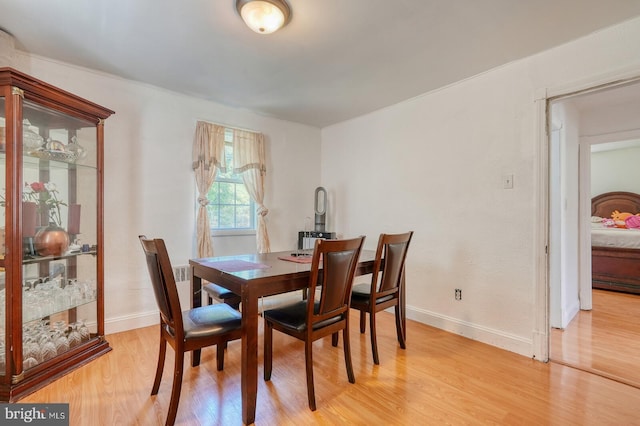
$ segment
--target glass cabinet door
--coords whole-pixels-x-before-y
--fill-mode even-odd
[[[22,321],[23,367],[26,371],[82,345],[97,335],[97,237],[98,205],[97,132],[95,124],[51,110],[25,100],[23,104],[22,125],[23,142],[21,195],[22,199]]]

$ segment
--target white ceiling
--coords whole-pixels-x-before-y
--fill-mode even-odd
[[[522,58],[640,15],[640,0],[289,0],[293,18],[287,27],[272,35],[259,35],[248,29],[237,15],[234,0],[0,0],[0,28],[14,36],[17,48],[38,55],[98,70],[224,104],[291,121],[322,127],[361,115],[394,104],[517,59]]]

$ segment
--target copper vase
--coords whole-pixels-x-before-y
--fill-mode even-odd
[[[52,223],[46,227],[39,230],[35,236],[35,249],[38,255],[43,256],[59,256],[65,253],[69,247],[70,241],[68,233],[62,228]]]

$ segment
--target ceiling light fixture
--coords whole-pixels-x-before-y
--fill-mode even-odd
[[[248,27],[254,31],[261,34],[269,34],[276,31],[288,23],[291,15],[291,11],[289,6],[285,0],[236,0],[236,9]]]

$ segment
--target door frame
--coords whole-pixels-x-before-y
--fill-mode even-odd
[[[537,153],[534,163],[535,196],[537,201],[534,216],[536,227],[534,246],[536,257],[536,269],[534,297],[534,323],[532,339],[533,358],[546,362],[549,360],[550,337],[550,305],[549,298],[552,285],[561,285],[550,281],[550,256],[559,252],[559,247],[550,247],[550,197],[552,180],[550,174],[551,154],[550,143],[552,123],[550,112],[550,106],[552,102],[633,83],[640,83],[640,75],[637,68],[630,68],[625,70],[594,76],[586,80],[555,87],[547,87],[536,90],[534,102],[536,122],[536,144]],[[590,237],[581,239],[578,256],[583,266],[578,272],[580,277],[580,296],[590,299],[591,254]],[[586,214],[585,209],[586,202],[584,193],[580,192],[579,213],[581,218]],[[585,172],[583,160],[579,160],[579,183]],[[589,296],[585,296],[585,274],[588,268]],[[591,307],[590,300],[585,300],[585,306]],[[580,234],[583,235],[584,227],[581,223]],[[589,198],[588,213],[590,217],[590,195]],[[586,189],[575,188],[576,191],[586,191]],[[586,170],[590,170],[590,158]]]

